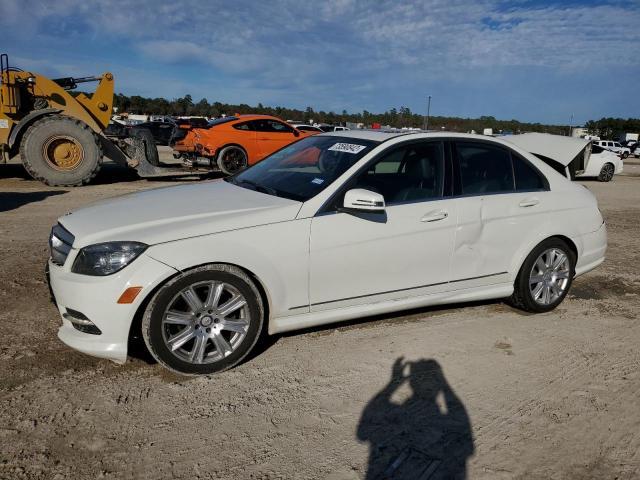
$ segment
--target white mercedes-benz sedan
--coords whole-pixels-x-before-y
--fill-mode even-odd
[[[145,191],[98,203],[61,217],[50,235],[51,258],[48,264],[51,289],[63,320],[58,337],[69,346],[86,353],[124,363],[129,338],[140,333],[152,355],[164,366],[182,374],[209,374],[233,367],[247,355],[264,329],[271,334],[416,307],[488,299],[508,299],[512,305],[530,312],[549,312],[565,299],[574,277],[597,267],[604,259],[607,241],[605,224],[594,197],[587,188],[571,182],[534,155],[510,142],[482,136],[447,133],[388,133],[352,130],[302,138],[235,176],[220,180]]]

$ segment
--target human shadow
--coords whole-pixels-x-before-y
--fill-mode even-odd
[[[368,403],[363,412],[357,430],[357,439],[370,444],[368,467],[365,480],[433,480],[437,479],[458,480],[466,479],[467,460],[475,452],[470,420],[464,406],[448,383],[438,362],[432,359],[424,359],[414,362],[407,362],[401,357],[394,362],[390,382]],[[392,397],[405,382],[409,385],[412,395],[398,404],[392,401]]]

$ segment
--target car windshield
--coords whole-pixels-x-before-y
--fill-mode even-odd
[[[378,142],[356,138],[332,136],[313,136],[302,139],[280,150],[248,169],[225,180],[236,185],[269,194],[304,202],[318,194],[376,146]]]

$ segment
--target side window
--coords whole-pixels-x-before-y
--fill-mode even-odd
[[[531,164],[519,156],[512,153],[513,169],[515,177],[516,191],[532,191],[545,190],[546,186],[541,173]]]
[[[444,180],[444,150],[442,142],[418,142],[416,143],[394,149],[382,157],[365,172],[358,177],[355,184],[352,188],[362,188],[381,193],[385,198],[386,203],[390,205],[407,202],[424,201],[442,197]]]
[[[456,142],[456,153],[460,171],[461,187],[461,193],[465,195],[510,192],[514,192],[514,181],[510,155],[508,151],[491,145],[462,142]]]
[[[283,123],[276,121],[267,119],[265,120],[257,120],[258,131],[264,132],[277,133],[293,133],[294,131],[291,127]]]
[[[242,122],[244,123],[240,123],[233,125],[233,126],[234,129],[247,131],[255,130],[255,129],[254,127],[253,129],[251,124],[254,122]]]

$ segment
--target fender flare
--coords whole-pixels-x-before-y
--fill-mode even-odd
[[[39,118],[45,116],[61,112],[63,110],[49,108],[47,109],[36,110],[31,112],[20,120],[12,130],[8,142],[9,148],[12,148],[18,137],[34,120]]]

